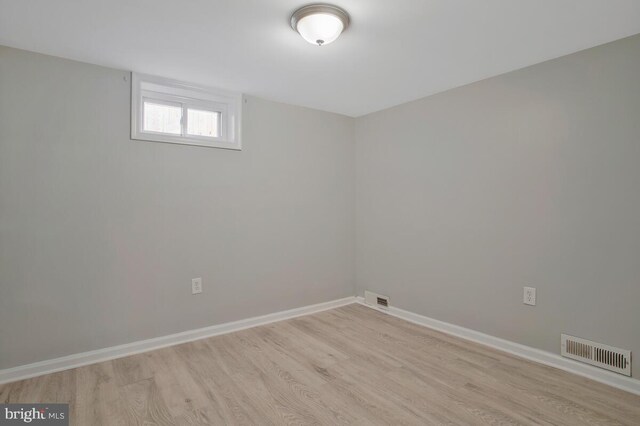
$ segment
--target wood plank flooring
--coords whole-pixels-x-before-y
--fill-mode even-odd
[[[640,425],[640,397],[559,370],[534,363],[392,317],[356,304],[328,311],[229,334],[0,386],[0,402],[70,402],[72,425],[288,425],[301,424],[344,425],[507,424],[564,425]]]

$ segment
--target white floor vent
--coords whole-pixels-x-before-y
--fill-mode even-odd
[[[368,291],[365,291],[365,303],[378,307],[385,309],[389,308],[389,297]]]
[[[624,375],[631,376],[631,351],[618,348],[563,334],[561,336],[561,354],[566,357],[586,363]]]

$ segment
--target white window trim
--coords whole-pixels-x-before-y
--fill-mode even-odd
[[[241,150],[241,124],[242,94],[211,88],[159,77],[136,73],[132,73],[131,108],[131,139],[139,140],[190,145],[237,150]],[[165,104],[182,105],[183,110],[182,135],[177,135],[147,131],[143,131],[143,98]],[[220,113],[220,136],[215,138],[191,135],[186,134],[188,116],[186,112],[188,107]]]

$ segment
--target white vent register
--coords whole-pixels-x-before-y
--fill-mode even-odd
[[[365,291],[365,303],[374,306],[385,309],[389,309],[389,297],[372,292],[368,291]]]
[[[562,356],[576,360],[631,377],[631,351],[619,348],[564,334],[561,334],[561,352]]]

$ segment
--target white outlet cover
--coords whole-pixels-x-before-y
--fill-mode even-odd
[[[196,278],[192,279],[192,294],[197,294],[202,293],[202,278]]]
[[[523,287],[523,303],[527,305],[535,306],[536,304],[536,288],[530,287]]]

